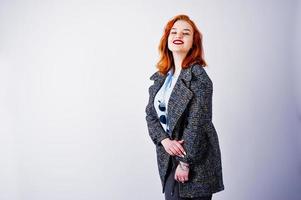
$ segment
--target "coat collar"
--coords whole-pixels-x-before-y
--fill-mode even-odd
[[[185,69],[182,69],[180,73],[178,78],[181,79],[185,80],[186,81],[190,81],[192,76],[191,73],[192,73],[191,71],[192,67],[191,66]],[[149,79],[152,80],[163,80],[165,79],[167,75],[162,74],[158,71],[155,72],[155,73],[151,75]]]

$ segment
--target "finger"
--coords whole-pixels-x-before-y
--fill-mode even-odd
[[[180,182],[184,183],[184,179],[185,178],[181,177],[179,178]]]
[[[176,141],[177,146],[179,146],[179,147],[183,153],[185,156],[186,154],[186,153],[184,149],[182,143],[183,145],[184,140],[179,140],[181,141]]]
[[[178,151],[179,151],[181,155],[185,155],[186,153],[183,147],[180,143],[176,142],[175,144],[178,149]]]
[[[174,155],[178,155],[177,151],[172,145],[170,148],[170,151],[172,151]]]
[[[176,144],[175,142],[172,147],[176,153],[176,155],[181,156],[184,154],[182,152]]]

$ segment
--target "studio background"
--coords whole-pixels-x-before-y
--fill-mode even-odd
[[[213,120],[220,142],[225,190],[213,195],[213,200],[268,200],[299,200],[301,196],[301,129],[301,2],[297,0],[251,0],[155,1],[11,1],[1,0],[0,5],[0,193],[0,200],[94,200],[99,199],[122,200],[126,199],[139,200],[163,199],[156,161],[154,146],[148,135],[144,111],[148,100],[148,87],[153,83],[149,78],[156,70],[155,65],[158,59],[157,48],[166,22],[178,14],[188,14],[203,34],[205,58],[210,66],[205,69],[213,82]]]

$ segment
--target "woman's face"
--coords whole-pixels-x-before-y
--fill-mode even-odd
[[[193,42],[193,29],[191,25],[187,22],[183,20],[179,20],[175,22],[172,28],[168,37],[168,49],[173,52],[184,53],[188,53],[188,52],[192,46]]]

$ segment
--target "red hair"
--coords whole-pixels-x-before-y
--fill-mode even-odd
[[[204,59],[204,52],[202,42],[202,35],[200,31],[198,29],[193,21],[186,15],[178,15],[174,17],[166,24],[164,31],[164,33],[160,41],[159,47],[158,48],[160,56],[160,60],[158,62],[156,66],[161,73],[166,74],[169,70],[171,67],[175,67],[173,63],[173,57],[172,53],[168,48],[168,37],[170,33],[170,31],[175,22],[179,20],[183,20],[187,22],[192,26],[193,30],[193,39],[192,48],[190,49],[182,63],[182,67],[183,69],[188,68],[191,64],[196,63],[197,63],[204,67],[208,65],[207,64]]]

